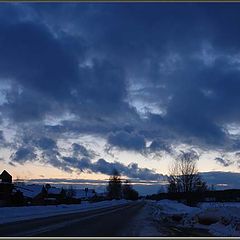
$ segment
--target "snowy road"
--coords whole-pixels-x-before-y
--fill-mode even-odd
[[[0,225],[0,236],[87,236],[91,237],[98,236],[117,236],[121,235],[121,231],[125,228],[131,220],[139,211],[143,207],[144,203],[142,202],[132,202],[120,206],[116,206],[110,207],[84,212],[67,214],[36,219],[28,220],[21,221],[9,224],[8,223]]]

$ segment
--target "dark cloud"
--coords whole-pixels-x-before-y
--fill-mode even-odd
[[[111,133],[108,137],[108,143],[121,149],[130,150],[140,151],[144,149],[146,144],[145,141],[144,137],[138,134],[133,132],[131,133],[124,131],[119,131],[115,133]]]
[[[89,150],[85,147],[82,145],[75,143],[72,144],[73,155],[74,157],[78,157],[80,156],[92,159],[93,158],[97,155],[93,150]]]
[[[80,3],[58,4],[46,3],[37,5],[33,4],[3,4],[0,13],[0,87],[4,88],[0,100],[4,100],[0,106],[1,116],[20,131],[26,123],[31,134],[20,134],[14,152],[23,146],[25,150],[15,154],[13,159],[20,161],[34,157],[35,149],[39,150],[47,163],[52,158],[53,165],[63,168],[66,161],[74,167],[80,155],[85,160],[94,156],[94,152],[81,145],[73,145],[73,155],[63,160],[57,145],[58,138],[64,139],[81,134],[99,135],[107,140],[108,147],[145,153],[163,151],[170,153],[174,146],[184,143],[202,148],[208,151],[215,150],[238,151],[240,137],[237,133],[234,137],[228,132],[228,124],[239,124],[239,106],[240,98],[239,45],[240,37],[238,23],[240,19],[238,3],[205,4],[191,3],[180,4],[176,3],[112,3],[108,4]],[[217,162],[224,165],[231,164],[218,158]],[[105,162],[100,162],[94,166],[101,169]],[[46,124],[48,119],[53,119],[54,124]],[[32,149],[33,155],[26,150]]]
[[[20,147],[12,156],[11,154],[11,159],[15,162],[21,163],[22,164],[26,162],[27,161],[34,161],[37,156],[34,151],[34,149],[30,147],[29,148],[25,147]]]
[[[206,33],[212,32],[219,35],[217,23],[208,13],[212,7],[222,14],[220,7],[192,4],[184,6],[176,4],[138,4],[113,4],[107,5],[81,4],[57,5],[53,14],[63,13],[57,22],[49,13],[55,4],[51,5],[41,5],[37,8],[33,5],[12,6],[12,11],[19,12],[14,21],[4,21],[0,27],[3,37],[1,42],[2,50],[2,65],[1,73],[3,77],[7,76],[19,84],[19,88],[14,87],[7,95],[7,102],[2,109],[13,119],[17,121],[24,121],[42,119],[48,114],[60,114],[67,111],[81,116],[85,116],[92,121],[103,116],[110,120],[122,117],[122,124],[128,122],[135,114],[135,121],[139,120],[134,111],[125,100],[128,93],[126,77],[133,77],[133,84],[137,84],[136,80],[142,85],[142,89],[137,96],[143,101],[160,105],[167,110],[167,115],[163,119],[166,129],[172,129],[180,140],[183,141],[190,137],[213,143],[223,140],[225,135],[215,118],[211,117],[212,113],[207,110],[207,100],[201,92],[201,87],[212,89],[210,78],[212,78],[209,67],[202,69],[203,64],[199,61],[193,60],[192,55],[201,51],[203,41],[211,42],[212,38],[206,40]],[[212,72],[217,72],[223,67],[214,65]],[[27,12],[31,20],[26,21],[23,17]],[[71,26],[71,31],[67,32],[63,26]],[[96,128],[101,130],[104,124],[99,123]],[[136,146],[130,146],[130,148],[141,149],[136,142]],[[215,110],[223,103],[215,103]],[[152,134],[146,129],[145,133],[148,137]],[[206,28],[194,28],[203,24]],[[199,85],[202,78],[206,79],[203,84]],[[168,101],[169,95],[173,95],[172,101]],[[86,129],[89,123],[80,127]],[[109,14],[104,14],[106,6]],[[175,38],[178,32],[184,33]],[[218,19],[219,15],[215,13],[214,17]],[[231,21],[236,20],[236,14]],[[84,19],[85,25],[80,23]],[[213,81],[219,77],[215,75]],[[147,78],[147,82],[140,80]],[[154,124],[161,125],[161,121]],[[75,34],[79,31],[84,34]],[[192,10],[188,12],[185,7]],[[120,32],[125,32],[124,37]],[[221,71],[218,76],[223,76]]]
[[[70,166],[63,161],[62,158],[61,154],[56,150],[46,150],[41,153],[41,159],[40,161],[45,164],[48,164],[54,167],[66,172],[71,173],[73,172],[72,166]]]
[[[46,137],[45,137],[38,139],[36,142],[36,147],[40,148],[40,149],[45,150],[52,149],[50,150],[57,149],[57,147],[56,143],[53,139]]]
[[[62,157],[63,160],[66,166],[69,166],[82,171],[87,170],[89,170],[90,169],[92,164],[91,165],[91,160],[87,158],[83,158],[79,159],[74,157]]]
[[[0,74],[2,78],[9,78],[14,85],[7,94],[7,102],[3,105],[2,109],[10,118],[17,122],[23,122],[43,119],[49,111],[56,112],[56,101],[60,102],[69,97],[70,86],[67,83],[68,80],[74,81],[76,72],[74,59],[68,56],[60,42],[55,39],[45,26],[34,23],[19,23],[10,25],[0,25],[0,31],[2,36],[0,43],[0,48],[3,54],[0,60],[1,64]]]
[[[8,143],[5,137],[4,132],[3,130],[0,130],[0,147],[4,147],[2,148],[7,147],[8,147],[9,144]]]
[[[47,164],[67,172],[71,173],[73,170],[62,161],[62,156],[55,140],[49,137],[45,137],[41,130],[41,128],[37,128],[34,130],[27,127],[27,129],[21,129],[24,131],[19,132],[19,135],[15,138],[16,143],[12,146],[13,152],[11,156],[11,160],[15,163],[17,162],[23,164],[29,161],[34,162],[38,161],[43,164]],[[13,150],[17,147],[17,151]]]
[[[14,167],[17,166],[12,162],[8,162],[8,164]]]
[[[194,161],[199,160],[199,153],[196,151],[192,149],[191,149],[187,151],[182,151],[181,149],[181,153],[178,155],[178,159],[185,160]]]
[[[49,96],[54,99],[64,99],[68,97],[70,84],[67,84],[67,80],[71,82],[76,81],[77,73],[75,58],[68,53],[64,47],[64,43],[60,41],[50,33],[47,27],[43,25],[31,22],[21,23],[21,22],[17,24],[3,25],[0,26],[0,30],[2,34],[1,43],[1,49],[2,53],[1,62],[1,73],[2,77],[15,78],[19,84],[23,86],[41,93],[46,96]]]
[[[57,147],[56,141],[48,137],[40,137],[33,140],[31,135],[26,135],[20,137],[20,140],[24,140],[17,143],[20,144],[25,144],[25,147],[19,147],[17,151],[11,156],[11,160],[15,163],[17,162],[23,164],[29,161],[39,161],[43,164],[47,164],[66,172],[71,173],[74,171],[78,172],[99,173],[110,175],[112,174],[113,170],[117,169],[122,175],[130,178],[134,178],[142,180],[162,180],[163,175],[157,173],[153,170],[147,168],[143,168],[139,167],[137,163],[132,163],[128,165],[125,165],[119,162],[109,162],[104,159],[100,159],[96,161],[90,160],[98,155],[92,150],[87,148],[82,145],[75,143],[71,144],[71,149],[68,149],[68,155],[70,156],[65,156],[61,149]]]
[[[64,162],[68,165],[75,168],[79,169],[83,171],[90,171],[96,173],[100,173],[110,175],[112,174],[114,170],[116,170],[122,175],[126,176],[130,178],[134,178],[144,180],[161,180],[163,179],[163,175],[155,172],[154,171],[147,168],[140,168],[137,163],[132,163],[128,165],[125,165],[121,163],[117,162],[108,162],[104,159],[100,159],[95,162],[88,160],[90,159],[84,158],[81,159],[69,157],[63,157]]]
[[[150,152],[163,151],[168,152],[166,153],[171,153],[172,151],[172,150],[171,146],[161,140],[155,139],[151,142],[151,143],[149,147]]]
[[[0,130],[0,141],[5,141],[5,139],[4,134],[2,130]]]
[[[225,167],[231,166],[234,162],[228,159],[226,159],[222,157],[216,157],[215,160],[217,163]]]
[[[111,114],[122,109],[126,110],[129,108],[127,103],[122,102],[126,95],[126,90],[124,76],[124,71],[119,67],[107,60],[93,59],[91,66],[84,65],[86,49],[83,42],[79,37],[69,36],[63,33],[56,36],[52,33],[46,25],[30,21],[26,22],[20,22],[13,24],[1,23],[0,30],[2,37],[0,40],[0,48],[2,52],[0,60],[1,65],[0,72],[1,78],[7,78],[12,87],[6,93],[6,98],[7,102],[2,106],[2,111],[11,119],[17,122],[35,121],[44,119],[49,114],[57,116],[62,115],[66,112],[70,112],[77,115],[100,115]]]
[[[205,181],[206,181],[209,186],[213,185],[215,188],[216,189],[225,189],[230,188],[234,189],[235,188],[239,189],[240,183],[240,173],[236,172],[228,172],[216,171],[212,171],[210,172],[202,172],[201,175]]]
[[[240,152],[236,152],[235,155],[236,161],[235,161],[238,168],[240,168]]]

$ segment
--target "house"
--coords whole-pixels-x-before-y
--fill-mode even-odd
[[[0,178],[1,182],[4,183],[10,183],[11,185],[12,181],[12,176],[5,170],[1,173]]]
[[[96,194],[98,195],[96,196],[106,198],[108,194],[107,192],[101,192]]]
[[[11,201],[12,192],[14,187],[12,183],[12,176],[5,170],[1,173],[0,178],[0,205],[6,205],[10,203]]]
[[[65,203],[66,197],[66,192],[63,188],[51,187],[50,184],[46,184],[45,186],[42,186],[41,190],[33,199],[33,203],[38,204],[56,204]]]
[[[14,190],[17,191],[21,191],[27,203],[28,201],[29,203],[33,201],[33,199],[35,199],[41,192],[43,187],[42,185],[34,184],[27,185],[23,184],[19,184],[19,183],[15,185]]]
[[[47,189],[47,197],[44,198],[45,202],[56,203],[60,203],[64,202],[64,201],[66,198],[66,191],[62,188],[51,187]]]
[[[21,191],[24,197],[26,202],[36,205],[54,204],[69,203],[80,203],[81,201],[80,199],[76,199],[75,196],[69,196],[72,194],[69,194],[69,190],[65,190],[65,189],[52,186],[49,184],[42,185],[36,184],[24,185],[26,184],[17,184],[19,185],[15,185],[15,191]]]
[[[33,204],[37,205],[50,204],[60,204],[65,203],[63,204],[81,203],[81,200],[92,200],[97,195],[94,189],[87,189],[89,188],[81,189],[72,189],[74,188],[65,189],[52,186],[49,184],[42,185],[36,184],[29,184],[27,185],[23,182],[18,182],[12,183],[12,177],[5,169],[0,175],[0,206],[9,205],[16,205]]]
[[[61,189],[53,187],[52,188],[49,184],[43,185],[35,184],[31,184],[27,185],[23,184],[22,185],[18,184],[19,185],[15,185],[15,191],[21,191],[25,199],[28,203],[39,204],[53,204],[57,202],[61,193]]]
[[[92,198],[96,196],[96,193],[94,189],[90,189],[87,188],[83,189],[76,189],[75,199],[76,198],[84,200],[87,200]]]

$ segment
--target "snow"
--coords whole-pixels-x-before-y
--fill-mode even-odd
[[[197,206],[199,207],[191,207],[177,201],[165,200],[160,201],[154,202],[151,203],[155,210],[153,214],[153,218],[159,220],[169,221],[169,222],[173,221],[180,226],[200,228],[208,229],[211,234],[215,236],[240,236],[240,203],[234,203],[230,202],[224,203],[202,203]]]
[[[106,207],[117,206],[125,204],[129,202],[130,201],[124,200],[113,200],[111,201],[105,201],[93,203],[85,202],[80,203],[82,204],[73,204],[69,205],[61,204],[63,205],[45,206],[35,206],[13,207],[4,207],[0,208],[1,213],[0,224],[17,221],[26,220],[51,216],[62,214],[81,212],[84,212],[89,210],[105,208]]]

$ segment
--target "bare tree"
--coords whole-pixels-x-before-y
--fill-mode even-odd
[[[170,172],[168,180],[169,184],[168,191],[171,192],[193,192],[202,190],[206,189],[206,183],[201,180],[201,177],[198,172],[196,165],[196,163],[199,157],[197,152],[193,150],[191,150],[187,152],[181,151],[181,153],[175,161],[173,165],[170,169]]]

